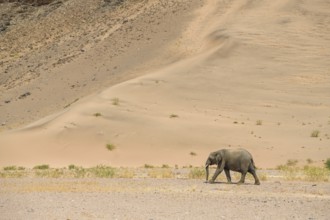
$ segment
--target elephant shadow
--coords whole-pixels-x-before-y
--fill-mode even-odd
[[[210,183],[205,181],[204,183],[206,184],[215,185],[255,185],[252,183],[246,183],[232,182],[230,183],[222,181],[215,181],[214,183]]]

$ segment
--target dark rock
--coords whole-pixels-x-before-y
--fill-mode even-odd
[[[7,26],[1,25],[0,26],[0,32],[2,32],[6,30],[7,28]]]
[[[105,3],[111,6],[117,6],[123,3],[125,1],[123,0],[104,0]]]
[[[26,97],[31,95],[31,93],[29,92],[27,92],[19,96],[19,99],[23,99],[26,98]]]

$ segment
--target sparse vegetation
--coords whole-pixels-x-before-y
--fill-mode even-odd
[[[106,144],[106,148],[110,151],[114,151],[112,150],[116,149],[116,146],[112,144]]]
[[[121,169],[116,169],[115,176],[117,178],[124,178],[129,179],[133,178],[136,174],[134,170],[135,169],[123,168],[119,168]]]
[[[328,181],[330,172],[329,171],[329,170],[323,168],[311,166],[305,166],[303,169],[304,174],[305,176],[305,180],[310,181]]]
[[[71,171],[70,176],[74,177],[75,178],[82,178],[86,177],[88,172],[86,171],[88,170],[82,167],[78,167],[74,165],[70,167],[72,168]]]
[[[156,169],[150,169],[149,173],[148,171],[148,176],[152,178],[156,178],[160,179],[167,178],[174,178],[175,176],[171,169],[166,169],[162,168],[160,169],[154,168]]]
[[[100,165],[93,167],[85,168],[71,164],[65,168],[51,168],[47,165],[38,165],[37,168],[31,169],[24,169],[14,166],[3,167],[0,173],[0,178],[16,178],[31,177],[54,178],[132,178],[136,177],[163,178],[178,178],[201,179],[205,179],[205,171],[204,167],[200,167],[186,166],[182,171],[178,171],[178,167],[177,165],[173,168],[165,164],[159,167],[154,166],[146,163],[143,168],[115,168],[104,165]],[[316,181],[329,181],[330,173],[330,169],[311,166],[307,165],[303,168],[292,165],[285,164],[277,167],[283,175],[283,178],[287,180]],[[268,180],[267,172],[262,172],[258,174],[261,181],[265,181]],[[235,172],[231,172],[234,181],[240,179],[240,173]],[[225,176],[221,175],[217,180],[226,181]],[[247,179],[253,181],[252,175],[247,175]]]
[[[330,173],[327,169],[319,167],[311,166],[307,165],[302,168],[296,166],[296,160],[289,160],[286,165],[281,165],[277,167],[277,169],[283,172],[284,176],[285,179],[290,180],[295,180],[314,181],[328,181]]]
[[[298,164],[298,160],[293,159],[289,159],[286,164],[288,166],[296,166]]]
[[[154,168],[154,166],[149,164],[145,164],[144,167],[145,168],[147,169]]]
[[[281,171],[282,171],[283,175],[284,173],[284,178],[288,180],[294,180],[298,178],[298,172],[299,174],[298,170],[299,170],[297,167],[285,165],[280,165],[276,168]]]
[[[98,166],[90,168],[88,170],[89,173],[92,174],[92,177],[105,178],[110,178],[114,177],[115,173],[115,169],[111,167],[103,165],[98,165]]]
[[[17,170],[17,167],[15,166],[8,166],[3,168],[4,171]]]
[[[306,162],[309,164],[312,164],[314,161],[312,159],[308,158],[307,160],[306,158]]]
[[[266,181],[267,179],[267,174],[265,173],[260,173],[262,174],[258,174],[261,181]]]
[[[189,178],[194,179],[200,179],[205,178],[205,170],[204,168],[196,167],[194,168],[192,168],[189,173],[188,176]]]
[[[119,98],[113,98],[112,101],[112,105],[118,106],[120,102]]]
[[[45,164],[41,165],[38,165],[33,168],[33,169],[38,170],[45,170],[50,168],[49,165]]]
[[[194,152],[190,152],[190,155],[192,156],[196,156],[198,155]]]
[[[170,166],[166,164],[164,164],[163,163],[162,168],[170,168]]]
[[[318,130],[314,130],[313,132],[312,130],[311,137],[317,138],[318,136],[319,138],[320,131]]]
[[[175,114],[172,114],[168,117],[173,118],[178,118],[179,116]]]
[[[103,115],[100,113],[94,113],[94,116],[97,117],[99,117]]]
[[[328,158],[325,163],[325,167],[330,170],[330,158]]]
[[[69,168],[67,169],[72,170],[76,168],[76,166],[72,164],[67,167]]]
[[[64,170],[62,169],[38,169],[35,171],[35,175],[38,177],[49,178],[59,178],[64,176]]]
[[[256,123],[256,125],[261,126],[263,123],[263,121],[261,120],[257,120]]]

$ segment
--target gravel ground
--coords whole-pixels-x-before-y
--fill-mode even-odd
[[[330,183],[322,183],[277,181],[264,181],[259,187],[249,183],[244,185],[228,184],[223,183],[205,184],[202,180],[180,179],[152,179],[148,178],[128,179],[55,179],[21,178],[19,179],[0,179],[0,219],[217,219],[326,219],[330,219],[329,209],[330,205]]]

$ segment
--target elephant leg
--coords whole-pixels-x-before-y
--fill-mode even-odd
[[[260,185],[260,182],[258,178],[254,169],[252,169],[248,171],[253,175],[253,176],[255,180],[255,185]]]
[[[216,178],[218,177],[218,176],[223,170],[225,166],[225,163],[223,159],[221,163],[222,164],[218,164],[217,168],[210,182],[210,183],[214,183]]]
[[[225,173],[227,178],[228,183],[231,183],[231,179],[230,172],[228,169],[225,169]]]
[[[223,169],[217,168],[210,182],[213,183],[214,183],[219,174],[223,171],[221,170]]]
[[[242,173],[240,181],[239,180],[238,184],[243,184],[245,181],[245,177],[247,172],[242,172],[241,175]]]

